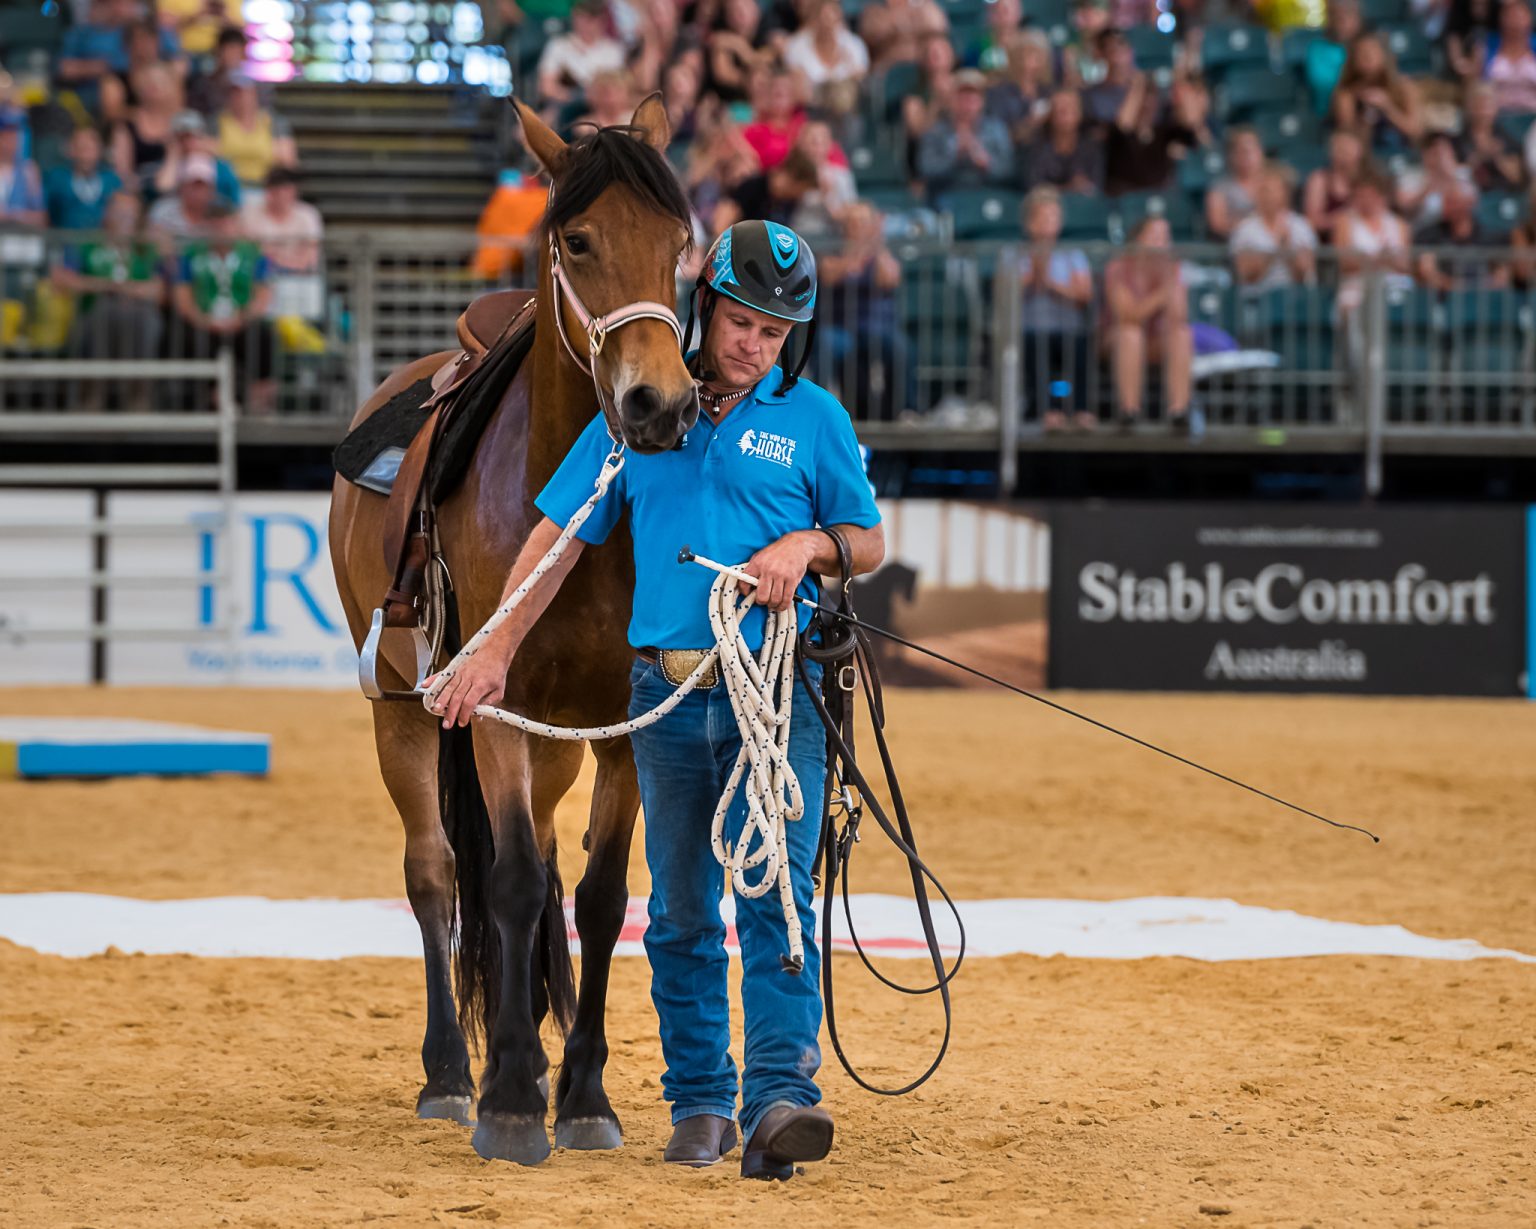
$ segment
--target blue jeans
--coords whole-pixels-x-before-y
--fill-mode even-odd
[[[652,882],[645,944],[652,968],[652,989],[666,1066],[662,1084],[675,1123],[700,1113],[735,1118],[738,1078],[731,1054],[725,925],[718,910],[727,878],[712,851],[709,827],[741,743],[724,685],[693,691],[661,721],[631,736],[645,817],[645,848]],[[807,805],[803,819],[786,825],[794,898],[804,931],[805,966],[798,975],[784,971],[779,960],[788,950],[786,923],[776,889],[754,899],[736,897],[736,928],[741,949],[745,1043],[740,1124],[748,1140],[764,1114],[776,1104],[815,1105],[821,1097],[814,1079],[822,1060],[818,1040],[821,1021],[820,966],[811,876],[818,841],[825,772],[825,734],[814,707],[796,677],[789,754]],[[652,708],[674,690],[656,666],[638,659],[631,674],[631,716]],[[747,808],[739,788],[726,821],[727,838],[741,831]],[[747,871],[748,883],[757,883],[762,868]],[[810,664],[811,678],[819,686],[820,666]]]

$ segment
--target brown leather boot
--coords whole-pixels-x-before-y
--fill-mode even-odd
[[[794,1175],[796,1162],[820,1161],[828,1155],[833,1141],[834,1124],[830,1115],[820,1108],[779,1105],[769,1110],[760,1121],[743,1151],[741,1170],[743,1178],[786,1181]]]
[[[671,1139],[664,1152],[664,1161],[693,1167],[706,1167],[714,1164],[737,1145],[737,1133],[735,1123],[728,1118],[705,1114],[683,1119],[675,1125]]]

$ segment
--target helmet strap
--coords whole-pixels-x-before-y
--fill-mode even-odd
[[[817,322],[816,316],[813,314],[806,327],[803,346],[798,359],[791,372],[784,377],[778,391],[781,396],[791,390],[798,382],[809,358],[813,348]]]

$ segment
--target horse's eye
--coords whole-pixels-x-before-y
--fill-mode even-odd
[[[585,254],[589,249],[586,239],[579,235],[569,233],[565,238],[566,247],[570,254],[574,256]]]

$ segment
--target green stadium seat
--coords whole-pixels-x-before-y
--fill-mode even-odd
[[[942,202],[944,210],[953,217],[955,239],[963,241],[989,239],[1009,239],[1020,237],[1019,207],[1022,199],[1019,193],[1003,190],[978,189],[955,191],[945,195]]]
[[[1477,223],[1486,236],[1500,243],[1505,242],[1513,230],[1521,221],[1525,213],[1525,200],[1521,195],[1512,193],[1487,193],[1479,200],[1477,208]]]
[[[1417,376],[1433,370],[1438,359],[1437,348],[1432,342],[1443,329],[1445,312],[1437,292],[1418,287],[1392,286],[1383,291],[1386,310],[1386,343],[1385,366],[1389,384],[1399,375]]]
[[[905,159],[899,152],[878,150],[869,146],[856,146],[848,151],[849,164],[861,192],[867,188],[905,187],[910,179]]]
[[[1326,37],[1326,32],[1319,29],[1300,27],[1285,31],[1281,38],[1280,49],[1281,61],[1287,71],[1300,76],[1304,71],[1309,47],[1313,42]]]
[[[1410,77],[1426,75],[1434,71],[1432,46],[1427,36],[1416,27],[1403,25],[1386,28],[1381,31],[1387,46],[1395,59],[1399,70]]]
[[[1447,328],[1452,338],[1451,351],[1460,370],[1470,373],[1513,373],[1521,371],[1530,327],[1530,305],[1526,296],[1517,292],[1493,290],[1467,290],[1448,293],[1444,301]],[[1517,384],[1508,388],[1495,387],[1480,396],[1474,392],[1471,399],[1483,409],[1498,411],[1526,395]]]
[[[910,209],[923,207],[923,201],[913,195],[907,186],[868,186],[860,182],[858,196],[883,212],[888,213],[903,212]]]
[[[988,6],[988,0],[939,0],[939,4],[952,26],[957,22],[975,22],[983,20]],[[860,3],[859,8],[867,7],[867,3]]]
[[[1173,69],[1176,46],[1174,38],[1150,25],[1127,28],[1125,36],[1135,55],[1137,67],[1143,71],[1152,72]]]
[[[1264,68],[1234,68],[1225,78],[1220,95],[1224,104],[1224,114],[1229,122],[1241,122],[1260,113],[1278,115],[1305,109],[1301,86],[1294,76]]]
[[[1195,238],[1199,214],[1187,196],[1177,191],[1151,191],[1121,195],[1114,203],[1127,244],[1134,229],[1147,216],[1159,216],[1167,218],[1174,241],[1185,241]]]
[[[1296,187],[1299,192],[1308,176],[1313,172],[1327,166],[1329,159],[1328,149],[1325,142],[1318,140],[1278,144],[1270,153],[1274,160],[1291,168],[1296,177]]]
[[[1224,154],[1216,148],[1190,152],[1180,163],[1177,178],[1178,187],[1188,195],[1202,196],[1213,181],[1221,176],[1225,170]]]
[[[1202,68],[1207,75],[1218,77],[1233,69],[1269,66],[1270,56],[1267,30],[1261,26],[1241,24],[1224,24],[1207,27],[1202,40],[1201,53]]]
[[[947,393],[966,390],[973,377],[980,334],[972,332],[972,324],[979,324],[985,317],[976,267],[969,261],[926,246],[898,244],[893,250],[904,270],[898,300],[903,324],[913,347],[913,361],[917,367],[919,409],[931,406]]]
[[[1316,286],[1292,286],[1269,291],[1262,299],[1262,343],[1282,356],[1282,368],[1299,372],[1333,371],[1336,314],[1333,291],[1329,288]]]
[[[1103,241],[1111,238],[1111,219],[1113,211],[1110,201],[1102,196],[1071,193],[1063,193],[1061,199],[1063,218],[1062,237],[1082,241]]]
[[[1232,286],[1210,285],[1190,287],[1188,294],[1189,317],[1191,321],[1209,324],[1222,329],[1235,337],[1239,334],[1237,311],[1237,292]]]
[[[1048,27],[1060,25],[1070,25],[1073,5],[1070,0],[1022,0],[1022,14],[1027,25],[1039,27]]]
[[[1528,112],[1512,112],[1499,115],[1496,125],[1500,132],[1518,145],[1523,145],[1532,123],[1536,121],[1536,113]]]
[[[62,42],[64,27],[59,5],[54,5],[52,14],[45,14],[35,2],[7,4],[0,22],[0,50],[7,65],[19,68],[33,52],[41,51],[52,55]]]
[[[1251,124],[1255,128],[1266,151],[1273,156],[1278,156],[1277,151],[1299,145],[1325,145],[1326,135],[1323,123],[1315,114],[1305,110],[1285,110],[1258,114],[1252,119]]]
[[[1361,0],[1359,7],[1361,16],[1367,28],[1374,29],[1405,21],[1410,17],[1408,0]]]
[[[872,91],[872,97],[876,100],[877,116],[886,121],[899,120],[903,99],[918,92],[921,85],[921,72],[917,64],[909,62],[898,62],[890,65],[878,76]]]

